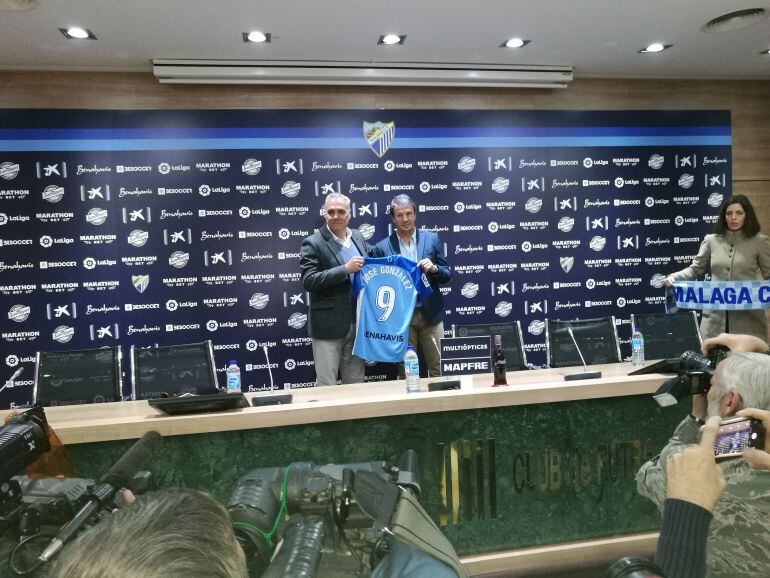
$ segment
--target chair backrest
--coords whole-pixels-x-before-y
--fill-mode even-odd
[[[219,392],[215,370],[212,341],[208,340],[198,343],[142,348],[131,347],[131,366],[132,399],[149,399],[161,397],[165,394],[174,395],[181,395],[185,393],[193,393],[201,395]]]
[[[616,326],[614,315],[600,318],[566,321],[562,320],[546,319],[546,336],[547,360],[550,367],[582,366],[580,356],[567,329],[571,326],[578,345],[587,365],[618,362],[621,360]]]
[[[672,314],[640,314],[631,316],[632,327],[638,328],[643,333],[646,359],[661,359],[677,357],[689,350],[700,351],[702,341],[698,325],[696,311],[682,311]]]
[[[496,333],[501,335],[504,353],[506,358],[506,371],[516,371],[528,369],[520,323],[517,319],[514,323],[499,323],[464,325],[452,325],[453,337],[495,336]]]
[[[33,393],[33,402],[48,406],[99,403],[121,401],[122,377],[121,363],[122,359],[120,346],[93,349],[37,352],[36,357]]]

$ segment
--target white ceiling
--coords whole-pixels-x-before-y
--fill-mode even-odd
[[[770,8],[767,0],[332,0],[40,0],[39,7],[26,11],[0,10],[0,69],[105,70],[150,71],[152,58],[304,60],[574,65],[576,77],[679,78],[727,78],[770,79],[770,56],[758,54],[770,48],[770,18],[742,30],[707,35],[699,29],[709,20],[727,12],[754,7]],[[99,39],[95,41],[66,40],[57,29],[74,25],[89,28]],[[241,33],[254,30],[273,33],[273,42],[265,45],[243,43]],[[379,34],[391,32],[408,35],[404,46],[376,46]],[[532,40],[530,45],[518,50],[500,48],[501,42],[514,35]],[[636,52],[653,41],[675,45],[664,53],[645,55]],[[1,6],[21,0],[0,0]]]

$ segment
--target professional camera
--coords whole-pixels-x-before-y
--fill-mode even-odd
[[[375,567],[383,544],[383,527],[389,519],[402,492],[407,491],[418,497],[420,492],[415,451],[407,450],[394,467],[380,461],[319,466],[311,462],[295,462],[284,468],[256,468],[239,479],[232,491],[228,505],[238,538],[246,553],[250,576],[276,577],[285,575],[311,577],[316,575],[357,576],[365,575]],[[280,534],[283,540],[275,559],[269,563]],[[384,517],[373,511],[375,503],[384,507]],[[291,516],[285,524],[278,524],[284,514]],[[383,496],[379,492],[380,482],[386,491]],[[363,555],[369,551],[368,561]]]
[[[678,374],[674,377],[664,382],[653,396],[659,406],[664,407],[675,405],[687,395],[705,394],[710,390],[712,377],[718,363],[729,355],[729,350],[725,348],[714,348],[709,351],[709,356],[705,357],[694,351],[687,351],[682,354],[679,361]]]

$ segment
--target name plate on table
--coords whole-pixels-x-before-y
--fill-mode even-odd
[[[489,336],[481,337],[449,338],[442,338],[440,343],[441,355],[441,365],[442,375],[482,374],[491,372],[491,344]]]

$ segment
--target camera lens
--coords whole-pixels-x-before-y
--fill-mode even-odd
[[[683,353],[680,359],[680,371],[708,371],[714,368],[710,360],[694,351],[688,351]]]

